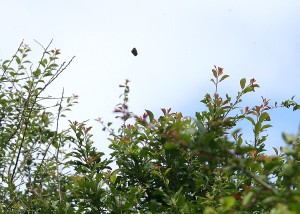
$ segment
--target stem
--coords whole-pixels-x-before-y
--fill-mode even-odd
[[[56,155],[56,160],[57,166],[56,164],[57,178],[57,185],[59,197],[60,203],[62,202],[61,189],[60,180],[59,167],[59,163],[58,159],[59,151],[61,145],[61,141],[59,139],[59,142]],[[58,128],[60,116],[62,109],[62,103],[64,95],[64,87],[62,93],[62,94],[59,106],[57,119],[56,124],[56,132],[55,136],[57,136],[58,130]]]

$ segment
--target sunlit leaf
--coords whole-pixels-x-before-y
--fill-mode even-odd
[[[242,204],[244,206],[248,206],[249,204],[252,200],[254,196],[254,192],[250,192],[248,193],[243,197]]]
[[[212,69],[213,76],[216,78],[218,77],[217,72],[215,69]]]
[[[220,80],[219,82],[223,81],[224,80],[230,76],[228,75],[223,75]]]
[[[245,87],[246,82],[246,78],[242,78],[240,81],[241,90],[242,89],[246,88]]]
[[[152,121],[153,123],[154,117],[154,116],[152,112],[148,110],[145,110],[147,113],[149,117],[151,123]]]
[[[224,211],[228,211],[231,210],[231,209],[235,204],[236,201],[234,197],[230,196],[226,197],[224,197],[220,199],[221,205],[222,203],[223,209]]]

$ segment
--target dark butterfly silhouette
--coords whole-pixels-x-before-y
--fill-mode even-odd
[[[137,56],[138,54],[137,50],[135,49],[137,48],[133,48],[131,52],[134,56]]]

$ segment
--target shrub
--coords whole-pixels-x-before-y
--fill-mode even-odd
[[[299,213],[300,153],[299,139],[300,135],[282,134],[287,146],[278,149],[274,147],[275,155],[268,155],[265,150],[267,136],[266,131],[272,126],[269,113],[273,108],[290,107],[297,111],[300,106],[293,98],[285,101],[280,105],[271,105],[269,100],[263,97],[261,104],[251,107],[243,105],[242,99],[259,87],[255,79],[247,80],[243,77],[240,81],[240,89],[235,96],[221,96],[218,85],[228,77],[221,68],[215,66],[212,70],[215,92],[211,94],[206,94],[201,101],[207,110],[195,113],[194,118],[185,116],[180,112],[174,112],[169,108],[162,108],[162,115],[156,116],[149,110],[139,116],[129,110],[129,80],[119,87],[124,89],[121,103],[115,107],[116,117],[122,121],[122,125],[115,131],[111,122],[106,123],[99,119],[104,131],[108,131],[111,151],[110,158],[104,158],[104,154],[96,149],[91,132],[92,128],[85,122],[70,121],[70,128],[59,130],[59,123],[64,115],[76,102],[77,96],[66,97],[63,91],[61,97],[56,98],[44,95],[47,88],[68,66],[72,60],[67,63],[57,64],[60,49],[49,50],[49,46],[43,49],[43,54],[36,67],[27,59],[30,48],[22,43],[11,60],[2,61],[0,67],[2,72],[0,80],[0,168],[1,172],[0,195],[0,213],[207,213]],[[253,131],[253,140],[244,140],[242,131],[238,127],[240,122],[247,120]],[[45,100],[55,102],[45,106]]]

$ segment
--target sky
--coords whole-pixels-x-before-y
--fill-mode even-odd
[[[142,114],[146,108],[152,111],[158,116],[161,108],[171,108],[175,111],[180,111],[186,116],[194,116],[195,112],[205,110],[200,101],[206,93],[212,93],[214,88],[210,80],[212,76],[211,70],[214,65],[224,67],[224,72],[231,76],[220,87],[220,94],[229,93],[233,98],[239,89],[239,79],[244,78],[255,78],[260,87],[255,93],[244,96],[244,105],[254,105],[261,104],[261,96],[280,103],[296,94],[295,100],[300,102],[299,88],[300,46],[300,1],[296,0],[247,0],[242,1],[226,0],[219,1],[185,0],[154,0],[150,1],[136,0],[112,0],[108,1],[98,0],[83,1],[75,0],[56,0],[46,1],[34,0],[20,1],[14,0],[8,1],[0,0],[1,5],[0,20],[1,25],[0,42],[0,59],[8,59],[13,55],[22,40],[32,48],[31,57],[37,61],[41,55],[43,49],[34,40],[46,46],[53,39],[51,47],[61,49],[61,59],[67,61],[75,55],[75,58],[69,67],[49,89],[48,94],[59,96],[64,88],[66,94],[79,94],[79,102],[67,116],[72,120],[82,121],[89,119],[88,124],[93,125],[94,142],[101,151],[108,152],[107,134],[101,131],[102,126],[93,120],[101,116],[105,122],[115,121],[113,111],[115,105],[120,102],[119,97],[123,90],[118,87],[126,79],[130,79],[130,109],[137,114]],[[282,132],[297,133],[300,122],[300,111],[296,112],[284,109],[277,109],[270,112],[273,126],[269,131],[269,139],[265,145],[268,150],[283,145]],[[242,124],[246,137],[251,135],[250,124]],[[135,46],[139,54],[135,58],[130,51]]]

